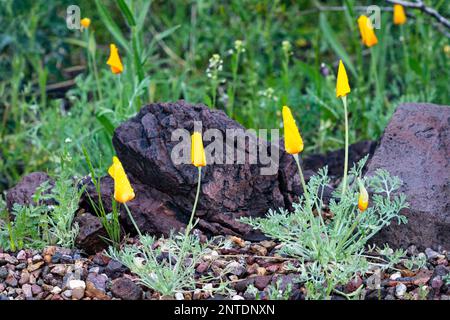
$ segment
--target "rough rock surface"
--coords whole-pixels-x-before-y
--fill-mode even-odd
[[[124,300],[138,300],[142,298],[142,296],[143,292],[141,288],[128,278],[121,278],[114,280],[111,289],[111,290],[114,296],[120,298]]]
[[[204,133],[209,129],[217,129],[222,135],[226,146],[226,129],[245,129],[220,111],[211,110],[203,105],[192,105],[180,101],[175,103],[150,104],[142,108],[138,114],[118,127],[115,132],[113,142],[116,152],[124,167],[136,192],[136,198],[128,204],[141,231],[153,234],[168,234],[171,230],[183,228],[187,222],[194,202],[197,180],[197,170],[190,162],[190,155],[180,151],[188,160],[183,164],[174,164],[170,156],[180,140],[171,141],[173,132],[178,129],[186,129],[188,138],[194,130],[196,120],[202,125],[198,129]],[[264,216],[270,208],[290,207],[302,192],[296,165],[292,156],[284,152],[282,139],[278,148],[272,149],[280,154],[279,168],[271,175],[262,175],[260,169],[269,166],[260,162],[252,164],[247,156],[244,164],[218,164],[208,165],[202,169],[202,179],[201,194],[196,213],[198,220],[198,228],[206,234],[224,234],[237,235],[249,240],[259,240],[263,235],[238,221],[241,216]],[[102,198],[108,211],[113,190],[113,180],[106,176],[101,182]],[[350,153],[357,162],[365,151],[369,152],[371,147],[366,144]],[[307,168],[317,169],[317,161],[311,160],[305,170],[306,179],[314,173]],[[343,166],[338,154],[333,157],[333,168]],[[128,224],[128,231],[134,231],[125,211],[120,215]],[[260,141],[262,150],[271,150],[271,145]],[[92,185],[88,190],[94,200],[98,198]],[[215,143],[215,137],[209,140],[204,138],[205,149],[211,143]],[[242,147],[247,154],[250,149],[248,142]],[[322,158],[320,165],[331,164]],[[227,155],[227,147],[223,147],[222,154]],[[89,203],[84,207],[89,211]],[[232,145],[239,148],[238,142]],[[329,194],[331,190],[326,190],[325,195]]]
[[[172,142],[172,132],[177,129],[185,129],[191,134],[194,130],[194,121],[201,121],[203,131],[212,128],[217,129],[226,137],[226,129],[244,129],[238,124],[229,118],[221,111],[214,111],[202,105],[190,105],[181,101],[176,103],[154,104],[143,107],[137,116],[124,123],[116,129],[113,140],[116,151],[136,191],[136,199],[128,203],[131,209],[138,225],[142,231],[159,234],[167,234],[172,228],[182,228],[187,222],[194,202],[197,180],[197,169],[189,163],[176,165],[171,160],[172,150],[178,141]],[[248,239],[253,233],[250,227],[238,222],[240,216],[260,216],[265,214],[268,208],[277,208],[284,205],[284,199],[280,191],[277,172],[273,175],[260,175],[260,164],[249,164],[248,159],[245,164],[239,165],[215,164],[204,167],[202,171],[202,189],[197,209],[198,227],[207,234],[226,234],[245,235]],[[112,180],[106,177],[102,182],[102,195],[107,200],[112,192]],[[205,148],[211,142],[205,141]]]
[[[194,121],[199,121],[203,133],[209,129],[217,129],[226,140],[226,130],[231,129],[245,130],[238,123],[230,119],[221,111],[212,110],[202,105],[192,105],[180,101],[175,103],[153,104],[143,107],[138,115],[125,122],[117,128],[113,140],[114,146],[136,192],[136,198],[128,204],[141,231],[157,235],[168,235],[170,231],[184,228],[189,218],[194,200],[197,178],[197,170],[190,162],[190,154],[184,154],[187,158],[187,164],[173,164],[171,154],[178,141],[172,141],[172,133],[177,129],[186,129],[187,137],[194,131]],[[208,165],[202,169],[202,189],[197,210],[198,228],[207,235],[227,234],[240,236],[248,240],[262,240],[263,236],[246,225],[238,222],[241,216],[264,216],[270,208],[291,207],[292,202],[296,201],[302,192],[296,165],[292,156],[284,152],[284,143],[281,138],[278,148],[272,149],[280,155],[279,167],[270,175],[261,175],[261,168],[267,168],[268,164],[250,163],[248,156],[243,164],[220,164]],[[92,254],[101,249],[105,242],[98,237],[105,234],[97,218],[87,212],[93,212],[88,197],[83,196],[81,206],[87,213],[81,213],[76,219],[80,226],[80,233],[77,239],[77,246]],[[343,166],[343,153],[338,151],[324,156],[314,155],[304,161],[304,172],[307,180],[320,166],[329,165],[331,175],[339,175]],[[36,186],[49,177],[42,173],[33,173],[8,192],[9,203],[29,203]],[[113,180],[107,176],[101,179],[101,196],[106,210],[111,212],[111,199],[113,192]],[[351,147],[350,156],[351,161],[357,161],[372,149],[372,143],[360,143]],[[122,207],[121,216],[122,224],[128,232],[134,233],[134,227]],[[82,184],[87,184],[87,190],[94,202],[98,197],[95,189],[87,178]],[[247,154],[250,148],[248,141],[242,146],[233,142],[233,148],[244,148]],[[260,141],[262,150],[271,150],[272,145]],[[205,148],[215,141],[214,137],[210,140],[204,139]],[[331,188],[324,191],[325,198],[330,194]],[[225,156],[227,152],[226,147],[222,150]]]
[[[6,197],[7,208],[10,212],[15,203],[22,205],[28,205],[32,203],[32,199],[35,192],[37,188],[45,182],[48,181],[52,184],[51,178],[44,172],[34,172],[30,174],[25,176],[24,176],[18,184],[12,188],[8,190]]]
[[[79,232],[76,239],[76,244],[78,248],[82,249],[89,254],[93,254],[102,250],[107,247],[107,243],[100,237],[107,237],[107,234],[99,218],[89,213],[82,212],[75,219],[75,223],[78,223],[79,228]]]
[[[409,220],[407,224],[402,225],[392,222],[390,226],[379,233],[376,239],[380,242],[387,242],[396,247],[406,247],[410,244],[414,244],[420,248],[429,247],[435,248],[441,246],[450,251],[450,107],[429,104],[409,104],[403,104],[398,107],[384,133],[379,146],[376,151],[368,166],[367,175],[372,175],[378,168],[384,168],[392,174],[400,177],[403,181],[403,185],[400,191],[406,194],[410,208],[403,211]]]

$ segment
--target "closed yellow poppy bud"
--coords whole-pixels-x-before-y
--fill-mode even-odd
[[[336,86],[336,97],[343,97],[347,95],[351,90],[349,85],[348,78],[345,67],[342,61],[341,59],[339,63]]]
[[[191,161],[193,165],[197,167],[201,167],[206,166],[206,159],[201,134],[198,132],[194,132],[191,137]]]
[[[393,20],[395,25],[401,25],[405,24],[407,19],[403,5],[395,4],[393,8]]]
[[[287,106],[283,106],[282,111],[283,122],[284,128],[284,135],[285,149],[287,153],[292,154],[297,154],[303,151],[304,144],[294,118],[293,117],[290,108]]]
[[[87,29],[87,27],[88,29],[91,23],[91,20],[88,18],[84,18],[82,19],[81,19],[80,23],[82,27]]]
[[[363,184],[359,179],[358,184],[359,182],[359,188],[358,207],[361,212],[364,212],[368,207],[369,201],[369,197],[368,193]]]
[[[118,50],[115,44],[110,44],[110,55],[106,63],[111,67],[111,71],[115,74],[119,74],[123,72],[123,66],[119,55]]]
[[[363,44],[367,46],[367,47],[371,47],[377,44],[378,40],[374,32],[374,29],[370,20],[367,16],[361,15],[358,19],[358,24]]]
[[[134,199],[135,198],[135,194],[121,163],[119,159],[115,155],[113,158],[113,163],[108,170],[109,175],[114,179],[114,197],[117,202],[121,203],[125,203]]]

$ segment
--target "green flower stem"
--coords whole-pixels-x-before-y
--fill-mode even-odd
[[[344,106],[345,122],[345,153],[344,168],[344,172],[342,184],[342,191],[341,198],[345,195],[347,184],[348,161],[349,136],[348,121],[347,101],[347,97],[345,96],[341,98]]]
[[[174,274],[176,274],[178,270],[179,266],[179,265],[184,259],[185,252],[187,243],[189,238],[189,234],[192,229],[193,221],[199,197],[201,184],[201,167],[198,167],[198,181],[196,195],[193,207],[188,225],[186,226],[185,235],[178,258],[178,260],[174,269]]]
[[[124,206],[132,223],[136,230],[140,238],[144,237],[143,236],[134,219],[126,203],[124,203]]]
[[[403,24],[400,28],[402,41],[403,53],[403,55],[405,67],[405,75],[407,75],[409,68],[409,57],[405,32]],[[407,96],[409,92],[408,87],[408,81],[406,81],[404,82],[405,88],[405,92]]]
[[[302,170],[299,159],[298,154],[294,154],[293,156],[297,165],[299,172],[301,182],[306,202],[309,204],[309,197],[307,189],[306,184]]]
[[[13,232],[11,224],[10,220],[9,222],[8,220],[7,225],[8,231],[10,239],[10,245],[11,251],[15,252],[16,250],[15,242],[13,236]],[[8,215],[10,214],[8,213],[7,213]]]
[[[187,225],[185,234],[185,238],[186,240],[192,228],[193,221],[195,214],[196,209],[199,197],[201,185],[201,167],[198,167],[198,181],[196,195],[193,207],[188,225]]]

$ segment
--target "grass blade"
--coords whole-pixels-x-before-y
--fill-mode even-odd
[[[97,6],[100,17],[107,28],[109,30],[116,40],[127,52],[131,54],[131,50],[128,44],[127,40],[126,40],[117,24],[114,21],[109,13],[107,8],[98,0],[95,0],[96,6]]]
[[[342,59],[345,65],[356,78],[357,75],[356,70],[350,58],[350,57],[341,44],[337,39],[335,34],[328,22],[326,17],[324,14],[320,14],[320,28],[324,34],[325,38],[328,42],[337,55]]]

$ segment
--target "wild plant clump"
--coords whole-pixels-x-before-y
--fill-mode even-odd
[[[327,168],[320,170],[317,175],[312,177],[307,185],[307,193],[310,197],[301,197],[298,203],[293,204],[293,212],[283,209],[275,211],[271,210],[265,218],[243,218],[242,221],[261,231],[272,238],[280,241],[283,245],[280,253],[298,259],[301,263],[299,268],[292,267],[292,271],[299,272],[298,281],[304,283],[307,290],[308,299],[320,299],[329,298],[338,285],[345,285],[357,274],[364,275],[369,269],[370,265],[364,253],[368,241],[379,231],[394,219],[399,223],[407,223],[406,217],[400,214],[401,209],[409,207],[403,194],[397,195],[392,194],[402,185],[400,179],[396,177],[391,177],[387,171],[380,169],[371,177],[361,177],[361,172],[367,159],[366,157],[350,170],[348,189],[342,197],[339,189],[334,192],[328,204],[329,212],[323,198],[324,190],[330,184],[330,179],[327,174]],[[366,211],[361,211],[358,207],[358,178],[373,192],[372,205]]]
[[[78,225],[74,223],[74,219],[82,192],[84,188],[79,189],[76,182],[68,175],[68,171],[63,170],[57,178],[54,186],[50,186],[49,182],[44,182],[36,191],[32,198],[34,204],[26,205],[14,204],[10,215],[4,206],[0,206],[0,247],[14,251],[26,248],[42,248],[48,245],[58,245],[63,247],[72,248],[75,244],[75,239],[79,231]]]
[[[146,235],[138,237],[142,245],[126,245],[119,250],[111,246],[108,252],[109,256],[127,266],[131,271],[139,277],[139,282],[143,285],[154,290],[164,296],[171,296],[178,292],[194,291],[198,285],[216,280],[220,282],[220,278],[204,277],[197,282],[195,278],[195,268],[208,251],[212,242],[201,243],[196,235],[191,234],[187,238],[182,234],[176,234],[172,233],[167,239],[162,238],[158,240],[154,237]],[[218,287],[222,289],[225,283],[219,283]]]

